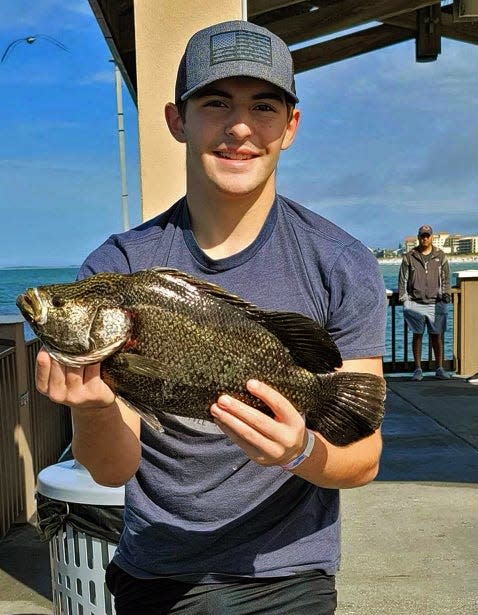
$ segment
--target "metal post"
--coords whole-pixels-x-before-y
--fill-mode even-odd
[[[125,144],[124,118],[122,96],[122,79],[120,71],[115,61],[111,60],[114,64],[115,70],[116,98],[119,151],[121,186],[122,214],[123,222],[123,230],[127,231],[130,227],[128,207],[128,197],[126,177]]]

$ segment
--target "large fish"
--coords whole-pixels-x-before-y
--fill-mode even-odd
[[[130,274],[101,273],[75,283],[47,285],[29,289],[17,298],[17,305],[52,357],[69,366],[81,366],[102,361],[102,378],[119,395],[137,407],[144,418],[159,421],[163,412],[200,419],[211,420],[209,409],[221,393],[227,393],[270,415],[271,411],[259,400],[247,392],[245,383],[252,378],[265,382],[285,396],[305,417],[307,425],[335,445],[346,445],[371,434],[382,422],[384,411],[385,381],[376,375],[334,371],[342,362],[339,351],[327,331],[311,319],[297,313],[264,311],[217,286],[173,269],[157,268]]]

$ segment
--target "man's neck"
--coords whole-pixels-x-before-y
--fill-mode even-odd
[[[192,229],[199,246],[210,258],[217,259],[225,258],[239,252],[244,249],[254,241],[260,232],[274,203],[275,195],[275,190],[266,190],[257,195],[231,196],[220,194],[204,195],[198,196],[197,192],[188,190],[187,195],[187,200]]]
[[[424,248],[418,247],[418,250],[421,254],[426,256],[426,255],[430,254],[433,250],[433,246],[428,246],[430,247]]]

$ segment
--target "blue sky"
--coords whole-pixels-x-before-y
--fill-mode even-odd
[[[406,234],[415,234],[419,224],[429,223],[437,230],[478,235],[478,47],[444,40],[438,62],[417,65],[413,41],[298,75],[297,86],[303,116],[299,137],[279,164],[278,191],[331,219],[371,247],[396,247]],[[87,0],[3,0],[0,28],[0,53],[13,41],[36,33],[53,37],[68,47],[69,53],[40,37],[34,44],[17,44],[0,67],[1,106],[0,121],[0,216],[1,223],[0,266],[53,265],[77,265],[110,234],[121,230],[121,201],[113,67],[108,49]],[[131,225],[141,222],[137,120],[136,109],[124,87],[127,173]]]

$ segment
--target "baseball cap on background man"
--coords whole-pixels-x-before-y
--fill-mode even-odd
[[[264,80],[282,89],[294,102],[298,102],[295,87],[293,62],[289,49],[284,41],[268,30],[250,22],[237,20],[216,24],[201,30],[192,36],[187,45],[178,69],[175,96],[176,102],[184,101],[202,88],[219,79],[244,76]]]
[[[418,236],[425,234],[433,235],[433,231],[431,226],[429,225],[423,225],[419,227],[418,232]]]

